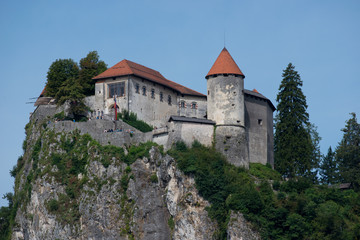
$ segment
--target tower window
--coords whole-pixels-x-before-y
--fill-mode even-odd
[[[142,91],[142,95],[145,96],[146,96],[146,88],[147,87],[143,86]]]
[[[160,101],[163,102],[163,92],[160,92]]]
[[[258,119],[258,125],[262,126],[263,122],[262,119]]]
[[[135,88],[135,92],[138,93],[140,93],[140,88],[139,84],[136,84]]]
[[[151,98],[155,99],[155,89],[151,89]]]

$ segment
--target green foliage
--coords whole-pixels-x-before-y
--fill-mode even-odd
[[[148,132],[153,130],[153,127],[146,123],[146,122],[137,119],[137,114],[132,112],[126,111],[128,110],[124,110],[120,113],[118,113],[118,118],[123,120],[126,123],[141,131],[142,132]]]
[[[100,60],[97,51],[90,51],[86,57],[81,59],[79,63],[80,67],[79,76],[79,82],[83,88],[83,92],[86,96],[90,96],[95,94],[95,86],[96,80],[91,79],[103,72],[107,69],[107,66],[104,61]]]
[[[346,121],[346,125],[344,129],[341,129],[344,133],[343,137],[336,150],[336,159],[339,164],[339,170],[342,182],[348,182],[352,183],[356,189],[360,189],[360,125],[357,121],[356,114],[351,112],[351,118]]]
[[[187,148],[185,144],[180,142],[175,144],[169,152],[176,160],[177,166],[186,174],[194,177],[198,191],[211,205],[208,209],[209,216],[217,221],[219,226],[219,231],[214,237],[218,239],[226,239],[226,229],[229,219],[230,210],[240,211],[262,235],[262,239],[358,239],[360,231],[360,194],[352,190],[344,191],[334,188],[314,185],[312,180],[307,177],[298,177],[280,183],[280,177],[272,169],[265,166],[251,165],[249,170],[238,168],[227,163],[222,156],[211,148],[195,145],[191,148]],[[274,192],[269,183],[269,178],[274,179],[273,184],[279,192]],[[262,179],[260,183],[254,184],[254,177]]]
[[[47,204],[47,206],[50,211],[50,212],[54,212],[58,210],[59,208],[59,202],[55,199],[51,199]]]
[[[92,51],[84,58],[80,60],[80,70],[77,64],[71,59],[59,59],[52,63],[48,71],[45,95],[53,97],[57,100],[57,104],[61,105],[67,102],[70,104],[70,115],[73,115],[73,118],[77,120],[83,119],[83,116],[87,109],[83,101],[85,96],[94,95],[95,82],[92,78],[107,69],[106,65],[103,61],[99,61],[99,57],[96,51]]]
[[[281,179],[281,175],[276,171],[271,168],[271,166],[269,167],[260,163],[250,163],[249,168],[249,170],[250,174],[260,179],[265,179],[276,180],[280,181]]]
[[[77,78],[79,73],[79,68],[76,62],[75,62],[71,59],[57,59],[56,61],[52,63],[47,74],[46,92],[45,93],[47,96],[54,97],[56,96],[59,90],[68,79],[73,78]]]
[[[64,111],[60,112],[54,115],[54,119],[56,119],[62,121],[60,120],[65,120],[66,117]]]
[[[169,228],[173,231],[175,227],[175,223],[173,218],[171,215],[168,221],[168,224]]]
[[[315,127],[309,123],[309,116],[307,112],[307,108],[306,99],[301,89],[303,83],[298,72],[294,70],[295,67],[290,63],[283,72],[283,79],[280,85],[276,101],[278,102],[277,113],[274,126],[275,128],[274,145],[275,163],[275,169],[280,172],[283,176],[292,178],[296,176],[307,176],[313,179],[317,175],[311,172],[313,168],[317,167],[319,159],[319,147],[318,145],[320,138],[317,133]]]
[[[320,168],[321,182],[325,184],[333,184],[338,183],[339,179],[339,171],[338,164],[335,158],[335,152],[333,152],[331,147],[329,147],[327,155],[322,157]]]
[[[128,156],[127,154],[124,158],[124,162],[128,164],[129,165],[136,161],[137,159],[145,157],[149,157],[149,153],[150,149],[154,146],[157,146],[157,144],[152,142],[148,142],[144,143],[141,143],[137,146],[133,145],[129,147],[128,152]]]
[[[156,174],[156,173],[152,174],[150,177],[150,181],[153,183],[158,183],[158,178]]]

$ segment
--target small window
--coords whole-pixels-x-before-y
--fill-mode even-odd
[[[155,99],[155,89],[151,89],[151,98]]]
[[[160,101],[163,102],[163,94],[164,93],[160,92]]]
[[[147,87],[143,86],[142,91],[142,95],[145,96],[146,96],[146,88]]]
[[[263,122],[262,124],[262,119],[258,119],[258,125],[262,126]]]
[[[172,104],[172,100],[170,95],[168,95],[168,105],[171,105]]]
[[[186,102],[185,101],[181,101],[180,104],[181,109],[182,108],[186,108]]]
[[[197,109],[197,103],[196,102],[192,102],[191,107],[193,109]]]
[[[136,84],[135,88],[135,92],[138,93],[140,93],[140,88],[139,84]]]

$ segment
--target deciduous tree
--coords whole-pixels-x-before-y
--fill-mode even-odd
[[[46,93],[46,95],[51,97],[55,97],[60,87],[64,84],[67,79],[72,78],[78,78],[79,70],[79,68],[76,62],[75,62],[71,59],[57,59],[56,61],[52,63],[47,74]]]
[[[107,69],[107,66],[104,61],[100,60],[97,51],[90,51],[86,57],[81,59],[80,61],[80,65],[79,80],[80,82],[83,87],[83,93],[87,96],[94,95],[95,87],[95,82],[92,78],[103,72]]]

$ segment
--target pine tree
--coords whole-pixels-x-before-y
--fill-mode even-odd
[[[360,126],[357,120],[355,113],[351,113],[352,117],[347,121],[346,120],[346,125],[344,129],[341,129],[344,133],[343,137],[336,150],[336,158],[339,164],[340,175],[342,182],[346,182],[353,183],[354,187],[358,189],[360,188]]]
[[[325,184],[334,184],[338,182],[339,178],[338,166],[337,162],[335,158],[335,152],[331,150],[333,148],[329,147],[327,155],[322,157],[320,168],[321,182]]]
[[[314,174],[310,171],[317,166],[317,158],[313,158],[316,150],[318,146],[314,145],[315,141],[313,142],[312,136],[316,130],[309,122],[309,115],[307,112],[307,107],[306,98],[301,89],[303,83],[298,72],[294,70],[295,68],[290,62],[282,75],[283,79],[280,85],[276,101],[278,102],[277,109],[277,114],[275,120],[274,152],[275,154],[275,169],[279,171],[284,177],[292,178],[296,176],[314,176]]]

